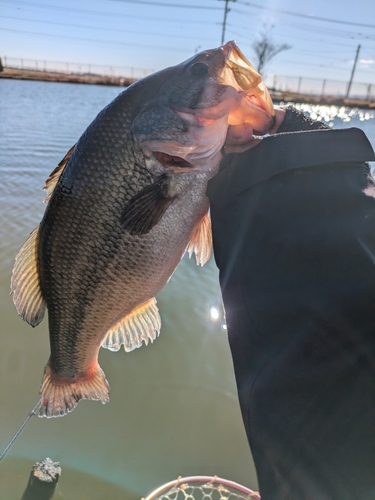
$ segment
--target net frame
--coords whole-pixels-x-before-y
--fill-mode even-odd
[[[169,494],[174,495],[180,491],[192,487],[194,488],[194,483],[198,483],[201,488],[211,488],[212,491],[227,492],[231,494],[241,494],[246,496],[248,499],[261,500],[260,494],[236,482],[215,476],[210,476],[196,475],[198,476],[179,477],[175,480],[168,482],[152,491],[147,497],[144,497],[140,500],[155,500],[162,495],[170,499]],[[230,488],[230,490],[226,490],[226,488]],[[189,493],[189,498],[192,496]]]

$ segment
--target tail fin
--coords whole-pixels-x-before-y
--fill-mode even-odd
[[[73,382],[68,381],[66,378],[60,378],[53,374],[52,370],[49,364],[46,365],[40,392],[41,398],[41,405],[39,411],[39,416],[49,418],[63,416],[74,410],[80,400],[83,399],[100,400],[103,404],[109,402],[109,385],[102,370],[96,360],[94,366],[86,373]]]

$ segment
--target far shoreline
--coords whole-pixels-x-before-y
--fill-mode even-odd
[[[110,76],[106,76],[91,74],[80,74],[56,72],[10,68],[4,67],[0,74],[0,78],[25,80],[46,81],[65,83],[73,83],[114,86],[120,86],[127,87],[133,83],[138,79],[133,78]],[[354,107],[364,109],[375,109],[375,97],[368,100],[357,98],[349,98],[334,96],[323,96],[284,91],[284,92],[270,90],[271,97],[275,103],[286,102],[303,103],[320,105]]]

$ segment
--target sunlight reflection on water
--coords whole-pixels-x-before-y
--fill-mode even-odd
[[[111,403],[104,406],[94,402],[82,402],[74,412],[63,419],[41,420],[35,418],[12,449],[10,456],[27,458],[32,463],[47,456],[60,461],[61,465],[97,475],[142,495],[173,477],[200,473],[224,476],[255,489],[256,482],[238,405],[218,281],[218,271],[212,259],[202,270],[185,257],[170,282],[157,297],[162,319],[161,337],[152,345],[129,354],[101,352],[101,364],[111,384]],[[0,449],[5,445],[37,400],[40,381],[49,350],[46,320],[34,331],[18,317],[9,296],[10,275],[16,253],[30,232],[40,220],[44,210],[42,186],[49,174],[99,111],[120,92],[122,88],[38,82],[1,80],[0,125],[0,173],[2,181],[0,188],[0,299],[1,317],[0,400],[7,403],[0,405]],[[317,119],[339,128],[355,125],[365,131],[374,146],[375,142],[375,112],[342,107],[295,104],[297,108]]]
[[[352,122],[351,126],[360,125],[355,122],[369,122],[368,124],[374,127],[375,111],[371,110],[356,108],[351,108],[343,106],[339,106],[315,105],[303,103],[297,103],[293,105],[298,109],[309,115],[312,119],[326,122],[331,127],[339,125],[348,124]]]

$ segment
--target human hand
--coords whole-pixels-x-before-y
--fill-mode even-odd
[[[234,153],[232,152],[240,153],[257,145],[262,140],[259,136],[253,137],[254,130],[250,124],[246,123],[245,124],[233,125],[229,125],[224,148],[225,154]],[[271,134],[275,134],[283,121],[285,117],[286,111],[285,109],[275,108],[275,119],[271,128],[268,133]]]
[[[278,108],[274,108],[275,110],[275,118],[274,125],[270,131],[269,132],[270,135],[277,133],[278,129],[283,121],[285,117],[286,113],[286,109]]]

